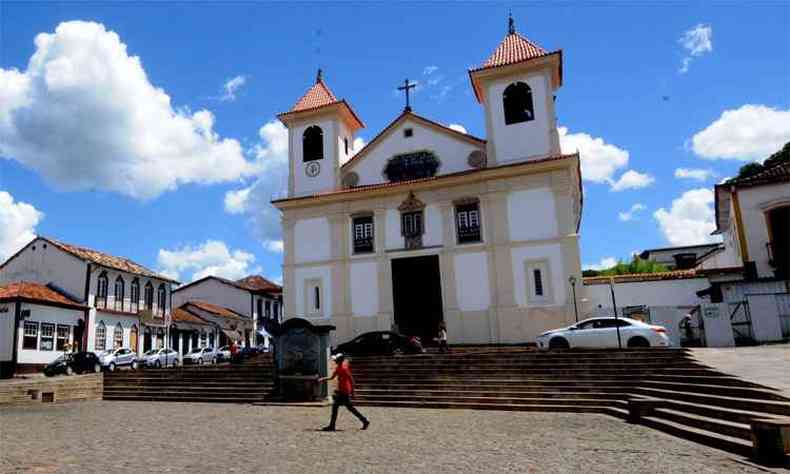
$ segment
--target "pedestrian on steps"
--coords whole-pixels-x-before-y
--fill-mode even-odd
[[[336,422],[340,406],[344,406],[355,416],[359,419],[362,424],[361,430],[366,430],[370,424],[369,420],[365,417],[352,405],[351,398],[354,393],[354,382],[350,367],[350,360],[341,354],[335,356],[336,367],[331,377],[322,377],[317,380],[321,383],[338,378],[337,389],[334,394],[333,399],[332,411],[330,424],[322,429],[322,431],[335,431],[336,427]]]
[[[449,352],[449,349],[447,341],[447,332],[446,325],[443,321],[439,325],[439,330],[437,339],[439,344],[439,349],[441,353]]]

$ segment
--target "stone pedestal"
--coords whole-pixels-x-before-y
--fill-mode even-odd
[[[790,453],[790,418],[786,417],[778,418],[752,420],[751,424],[753,447],[753,454],[756,460],[767,463],[776,464],[783,464],[786,460],[786,455]]]
[[[294,318],[286,321],[279,327],[275,336],[275,347],[274,354],[276,374],[275,382],[279,396],[286,401],[294,401],[305,402],[326,400],[328,396],[328,390],[326,384],[318,384],[318,378],[327,376],[329,368],[330,344],[330,332],[336,328],[330,325],[313,325],[309,321],[299,318]]]

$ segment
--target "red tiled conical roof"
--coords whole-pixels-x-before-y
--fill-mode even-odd
[[[486,62],[477,69],[482,69],[513,64],[536,58],[549,54],[548,51],[533,42],[517,33],[514,32],[507,35]]]
[[[320,77],[315,84],[298,100],[292,108],[290,112],[295,112],[313,109],[338,102],[337,98],[323,81]]]

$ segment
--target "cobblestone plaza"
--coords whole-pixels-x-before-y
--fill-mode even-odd
[[[113,402],[103,401],[6,408],[0,409],[0,472],[180,472],[199,473],[232,472],[295,473],[308,472],[333,473],[436,472],[586,472],[662,472],[685,473],[764,472],[733,455],[603,415],[500,412],[360,407],[373,423],[369,431],[361,432],[354,418],[342,411],[336,433],[324,433],[316,430],[328,423],[329,409],[218,404]]]

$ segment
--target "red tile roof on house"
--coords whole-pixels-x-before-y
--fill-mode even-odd
[[[279,285],[259,275],[251,275],[236,281],[237,284],[248,289],[253,292],[262,291],[273,293],[281,293],[283,288]]]
[[[175,322],[189,323],[193,324],[210,325],[210,323],[195,315],[191,313],[184,308],[188,305],[185,304],[178,308],[175,308],[172,313],[172,320]]]
[[[177,282],[170,278],[155,272],[127,258],[114,256],[92,249],[64,243],[47,237],[39,237],[56,247],[81,259],[106,267],[130,273],[162,280],[170,282]]]
[[[193,306],[199,309],[217,316],[233,319],[241,319],[248,320],[249,318],[230,309],[199,300],[189,300],[180,307],[188,309],[189,306]]]
[[[550,54],[548,51],[526,38],[515,32],[508,34],[484,64],[474,70],[486,69],[518,63]]]
[[[297,101],[291,109],[291,112],[295,112],[313,109],[339,102],[333,93],[325,83],[322,78],[319,77],[315,84]]]
[[[86,306],[47,286],[33,282],[19,281],[0,286],[0,301],[22,301],[71,308],[81,310],[86,309]]]

